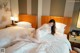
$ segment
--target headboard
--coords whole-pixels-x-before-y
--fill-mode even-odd
[[[70,17],[64,17],[52,16],[42,16],[41,21],[41,25],[45,24],[43,23],[48,23],[50,19],[53,19],[57,22],[63,23],[67,25],[65,29],[65,32],[63,33],[68,34],[69,33],[71,24],[72,22],[72,18]]]
[[[29,23],[31,23],[33,28],[37,28],[37,16],[30,15],[22,14],[20,15],[19,16],[19,21],[31,22]]]

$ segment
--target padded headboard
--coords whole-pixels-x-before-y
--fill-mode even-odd
[[[30,15],[22,14],[20,15],[19,16],[19,21],[31,22],[29,23],[31,23],[33,28],[37,28],[37,16]]]
[[[53,19],[57,22],[63,23],[67,25],[65,29],[65,34],[68,34],[70,30],[70,27],[72,22],[72,18],[70,17],[64,17],[52,16],[42,16],[41,21],[42,26],[44,23],[48,23],[50,19]]]

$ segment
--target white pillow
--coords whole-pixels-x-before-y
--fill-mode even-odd
[[[19,22],[18,21],[17,26],[27,28],[31,28],[32,27],[31,23],[27,22]]]
[[[56,30],[57,32],[64,33],[66,25],[62,23],[56,22]]]

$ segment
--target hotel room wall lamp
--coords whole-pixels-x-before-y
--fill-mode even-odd
[[[16,17],[11,16],[12,24],[12,25],[16,25],[14,24],[18,22],[18,18]]]
[[[16,22],[14,23],[17,23],[19,19],[17,18],[19,17],[15,17],[14,21]]]
[[[77,24],[77,28],[80,28],[80,11],[79,14]]]
[[[11,17],[12,23],[13,26],[14,24],[15,18],[13,16]]]

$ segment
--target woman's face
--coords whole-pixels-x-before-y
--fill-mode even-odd
[[[52,22],[48,24],[51,26],[53,26],[55,24]]]

